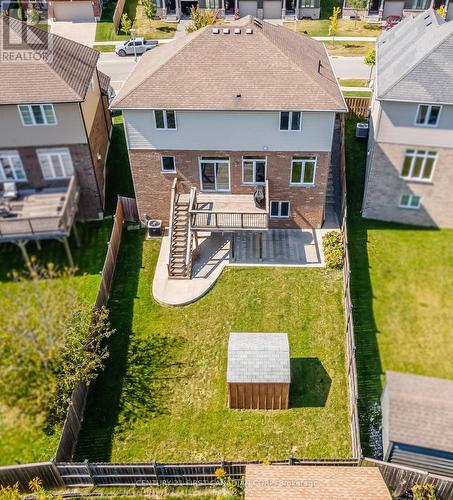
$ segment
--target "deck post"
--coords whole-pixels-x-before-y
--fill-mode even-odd
[[[65,235],[62,240],[69,263],[70,267],[72,268],[76,267],[74,265],[74,261],[72,255],[68,241],[68,239]]]
[[[259,234],[259,260],[262,261],[263,255],[263,234],[261,231]]]
[[[79,232],[76,225],[75,221],[74,220],[73,227],[73,232],[76,242],[77,247],[80,247],[81,243]]]
[[[18,245],[20,249],[25,262],[28,269],[31,270],[31,264],[30,259],[28,253],[26,249],[27,240],[23,240],[25,241],[18,241],[17,244]]]
[[[233,231],[231,234],[231,258],[233,262],[235,259],[235,234]]]

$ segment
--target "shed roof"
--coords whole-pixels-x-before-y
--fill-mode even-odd
[[[228,356],[227,383],[290,383],[290,365],[288,335],[285,333],[230,333],[228,349]]]
[[[377,44],[377,69],[376,94],[377,99],[435,103],[453,103],[453,87],[451,83],[453,79],[453,21],[447,22],[432,9],[414,17],[408,16],[398,25],[379,37]]]
[[[213,33],[213,27],[209,26],[157,48],[144,54],[112,103],[112,108],[123,109],[230,110],[314,110],[346,111],[347,109],[325,48],[322,43],[288,29],[263,22],[262,26],[254,24],[250,16],[240,21],[240,33],[235,34],[236,22],[220,28],[218,35]],[[229,29],[229,33],[223,34],[223,29]],[[251,30],[251,34],[246,33],[247,28]]]
[[[378,468],[346,466],[304,466],[300,465],[292,466],[284,465],[280,466],[274,465],[270,466],[251,464],[246,466],[245,486],[245,496],[247,500],[282,500],[303,499],[317,500],[324,499],[347,500],[391,500],[391,496]]]
[[[73,41],[40,29],[0,13],[0,32],[2,48],[2,60],[0,66],[0,104],[27,104],[74,102],[84,102],[99,56],[99,52],[91,48]]]
[[[387,371],[386,376],[386,384],[385,389],[387,398],[388,426],[389,441],[448,452],[453,452],[453,380],[444,379]]]

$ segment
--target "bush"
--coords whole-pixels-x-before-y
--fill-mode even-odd
[[[341,269],[343,265],[344,249],[343,238],[340,232],[334,231],[330,231],[323,236],[323,246],[326,265],[329,268],[337,269]]]
[[[186,29],[187,32],[194,32],[206,26],[216,24],[219,18],[219,12],[216,10],[204,9],[206,10],[201,10],[196,6],[192,6],[191,11],[191,23]]]
[[[157,11],[156,4],[151,0],[142,0],[143,11],[145,15],[148,19],[152,19],[156,17],[157,13]]]

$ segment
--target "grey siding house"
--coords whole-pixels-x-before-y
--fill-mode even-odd
[[[426,226],[453,227],[453,118],[453,22],[447,22],[431,9],[420,16],[406,19],[399,25],[382,35],[378,40],[375,91],[370,117],[370,133],[368,147],[367,169],[362,214],[366,218]]]
[[[381,399],[382,415],[382,431],[384,460],[437,474],[443,476],[453,477],[453,381],[444,379],[394,372],[388,371],[386,375],[386,382]]]

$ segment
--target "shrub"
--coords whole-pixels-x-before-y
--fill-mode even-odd
[[[329,268],[337,269],[341,269],[343,265],[344,249],[343,239],[341,233],[336,231],[330,231],[323,236],[323,246],[326,265]]]
[[[437,500],[436,489],[434,485],[435,484],[427,483],[422,485],[420,484],[416,484],[411,488],[412,498],[415,500]]]
[[[145,15],[148,19],[152,19],[156,17],[157,11],[156,4],[151,0],[142,0],[143,11]]]
[[[132,27],[132,23],[130,19],[128,17],[127,13],[123,13],[121,17],[121,31],[126,34],[129,34]]]
[[[196,6],[192,6],[191,11],[191,23],[186,29],[187,32],[194,32],[206,26],[216,24],[219,18],[219,11],[215,10],[206,9],[202,11]]]

